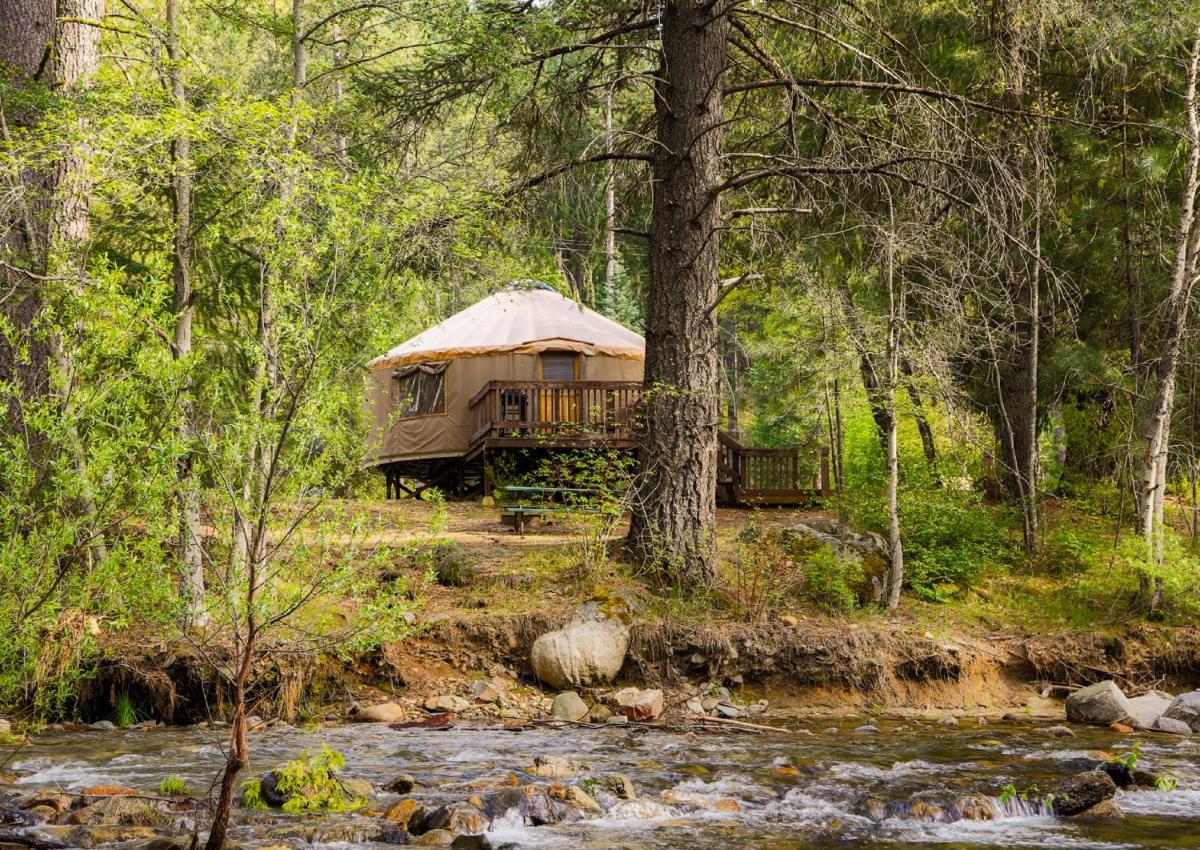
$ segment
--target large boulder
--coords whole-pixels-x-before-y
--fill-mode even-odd
[[[1132,722],[1134,710],[1129,700],[1114,681],[1107,680],[1073,692],[1066,700],[1067,720],[1074,722],[1106,726],[1114,722],[1125,724]]]
[[[575,721],[582,721],[589,716],[589,707],[575,691],[567,691],[557,695],[554,699],[551,710],[551,717],[558,720]]]
[[[388,723],[404,719],[406,712],[404,708],[392,701],[369,706],[359,707],[352,715],[352,719],[357,722],[365,722]]]
[[[1117,787],[1112,778],[1102,770],[1093,770],[1063,779],[1053,785],[1044,796],[1056,815],[1066,817],[1078,815],[1115,796]]]
[[[1152,729],[1156,721],[1163,715],[1174,699],[1173,695],[1161,691],[1153,690],[1145,694],[1128,700],[1132,713],[1133,725],[1140,729]]]
[[[1188,725],[1193,732],[1200,732],[1200,689],[1180,695],[1174,699],[1164,712],[1162,716],[1170,719],[1182,721]]]
[[[580,608],[572,619],[564,628],[546,633],[536,639],[531,650],[531,662],[538,679],[556,689],[565,690],[578,687],[592,687],[609,683],[620,672],[629,644],[629,630],[621,620],[606,616],[597,604],[588,604]]]
[[[1193,731],[1187,722],[1174,718],[1164,716],[1160,716],[1156,721],[1152,729],[1155,731],[1179,735],[1190,735]]]

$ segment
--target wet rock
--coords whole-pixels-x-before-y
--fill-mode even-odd
[[[489,818],[496,819],[515,809],[527,824],[538,826],[580,820],[583,816],[578,807],[553,797],[545,786],[536,784],[517,788],[505,789],[490,795],[484,801],[484,810]]]
[[[1002,721],[1009,722],[1020,722],[1024,719],[1021,716],[1014,712],[1005,712],[1002,716]]]
[[[360,708],[352,714],[352,719],[357,722],[381,722],[386,723],[401,720],[405,717],[406,713],[402,707],[393,702],[387,702]]]
[[[424,833],[414,838],[410,843],[413,846],[452,846],[456,836],[448,830],[436,829]]]
[[[868,797],[861,801],[858,806],[859,810],[863,816],[874,822],[878,823],[887,819],[888,815],[888,806],[884,801],[876,797]]]
[[[582,721],[589,715],[589,707],[575,691],[566,691],[555,696],[551,711],[551,718],[570,721]]]
[[[854,731],[857,734],[877,734],[880,730],[875,726],[870,724],[866,724],[856,728]]]
[[[718,703],[713,713],[718,716],[734,719],[741,717],[742,711],[737,707],[727,702],[722,701]]]
[[[609,708],[599,703],[597,703],[590,708],[588,718],[589,722],[598,724],[606,722],[614,714]]]
[[[1182,694],[1175,698],[1164,712],[1162,716],[1169,719],[1178,720],[1186,723],[1193,732],[1200,732],[1200,690]]]
[[[19,807],[23,810],[32,810],[36,808],[49,808],[55,813],[61,813],[70,809],[73,803],[73,798],[69,795],[52,788],[37,790],[19,803]]]
[[[597,605],[591,603],[580,608],[570,622],[562,629],[546,633],[536,639],[531,649],[531,662],[538,679],[557,689],[603,685],[611,681],[620,670],[629,647],[629,631],[625,624],[618,620],[605,616]]]
[[[1145,694],[1128,700],[1132,713],[1133,725],[1140,729],[1152,729],[1154,724],[1165,712],[1169,708],[1175,697],[1171,694],[1156,690],[1151,690]]]
[[[600,812],[601,808],[594,798],[590,795],[582,788],[576,785],[571,785],[566,790],[566,800],[576,806],[583,811]]]
[[[367,781],[359,778],[341,777],[338,781],[341,786],[344,793],[349,799],[368,800],[372,797],[374,790],[373,786]]]
[[[455,850],[493,850],[494,846],[486,835],[460,835],[455,837],[450,846]]]
[[[424,821],[423,806],[419,801],[411,799],[403,799],[389,807],[384,815],[385,819],[403,829],[408,829],[410,821],[417,820]]]
[[[938,725],[945,726],[959,726],[959,721],[954,715],[943,715],[937,721]]]
[[[587,765],[580,761],[560,756],[539,756],[534,758],[534,764],[526,771],[534,775],[547,778],[565,778],[577,775],[587,770]]]
[[[260,795],[264,803],[273,808],[280,808],[287,800],[287,796],[278,789],[279,776],[274,770],[264,775],[260,781]]]
[[[613,700],[631,720],[640,721],[657,719],[662,713],[664,696],[662,689],[650,689],[640,690],[632,687],[620,690],[613,695]]]
[[[1111,722],[1108,727],[1111,730],[1123,734],[1131,734],[1135,731],[1133,726],[1118,722]]]
[[[767,700],[763,699],[751,704],[746,708],[747,713],[753,716],[758,716],[764,714],[768,707],[769,703]]]
[[[614,714],[605,719],[605,725],[625,725],[629,723],[629,718],[624,715]]]
[[[425,710],[432,712],[461,712],[466,710],[470,707],[470,703],[465,699],[461,697],[453,695],[444,694],[442,695],[432,696],[426,699],[423,704]]]
[[[976,793],[970,793],[963,795],[956,799],[950,807],[948,813],[952,820],[989,821],[994,820],[996,816],[995,808],[990,798],[982,794]]]
[[[415,835],[422,835],[432,831],[446,831],[453,835],[482,833],[487,825],[487,818],[482,809],[470,803],[455,803],[428,810],[422,810],[420,817],[415,816],[409,820],[407,830]]]
[[[908,807],[906,814],[907,819],[927,823],[934,823],[943,821],[946,817],[946,811],[939,806],[925,801],[916,801]]]
[[[637,796],[634,784],[626,774],[613,773],[599,777],[600,786],[620,800],[636,800]]]
[[[1114,681],[1107,680],[1075,691],[1066,698],[1066,718],[1072,722],[1104,726],[1115,722],[1126,723],[1132,719],[1133,710],[1128,699]]]
[[[399,774],[392,779],[383,786],[383,790],[393,793],[402,794],[406,794],[412,791],[418,784],[414,776],[407,774]]]
[[[71,847],[88,848],[110,847],[117,844],[138,840],[149,840],[156,837],[155,831],[147,826],[134,824],[108,824],[92,826],[80,826],[70,832],[67,839]]]
[[[1109,822],[1123,820],[1125,816],[1114,799],[1108,799],[1100,802],[1084,811],[1072,816],[1072,819],[1089,822]]]
[[[90,826],[122,824],[128,825],[165,827],[173,823],[174,817],[168,812],[165,804],[159,801],[147,800],[126,796],[113,796],[96,802],[71,812],[67,818],[68,823]]]
[[[1155,731],[1179,735],[1188,735],[1192,733],[1192,729],[1185,721],[1171,717],[1161,716],[1156,720],[1152,729]]]
[[[1117,788],[1111,777],[1101,769],[1086,772],[1061,780],[1050,787],[1044,796],[1056,815],[1068,817],[1082,813],[1096,805],[1115,796]]]
[[[1097,768],[1104,772],[1112,779],[1115,786],[1120,789],[1128,788],[1133,786],[1135,782],[1134,773],[1124,762],[1115,761],[1106,761]]]
[[[320,825],[315,831],[311,843],[320,844],[328,844],[341,843],[351,845],[360,845],[366,843],[385,843],[402,844],[406,842],[409,836],[403,828],[391,822],[374,818],[340,816]]]
[[[491,703],[500,703],[503,697],[503,689],[500,683],[494,680],[488,679],[472,681],[470,689],[472,697],[476,702]]]
[[[1046,734],[1056,738],[1064,738],[1075,737],[1076,733],[1068,727],[1064,725],[1056,725],[1048,727],[1044,730]]]
[[[139,790],[127,786],[113,785],[98,785],[85,788],[80,795],[81,805],[89,805],[103,799],[111,797],[132,797],[139,796]]]
[[[105,720],[101,720],[90,724],[89,728],[99,731],[114,731],[117,727],[111,721]]]

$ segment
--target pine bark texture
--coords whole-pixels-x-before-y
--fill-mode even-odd
[[[729,23],[727,1],[674,0],[663,4],[661,66],[655,85],[658,146],[653,164],[654,194],[651,216],[650,275],[647,303],[645,380],[646,385],[645,432],[640,449],[639,498],[635,501],[629,535],[630,550],[669,584],[691,587],[711,585],[715,579],[716,442],[719,395],[717,329],[714,306],[719,292],[718,268],[721,216],[718,188],[721,182],[724,108],[722,81],[725,69]]]

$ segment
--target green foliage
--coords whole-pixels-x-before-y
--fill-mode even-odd
[[[243,808],[254,810],[267,810],[270,808],[262,797],[261,786],[261,780],[257,779],[252,779],[244,783],[241,787],[241,803]]]
[[[1135,741],[1128,752],[1124,756],[1109,758],[1110,763],[1122,765],[1131,772],[1136,770],[1141,758],[1142,744],[1140,741]]]
[[[136,713],[131,697],[126,693],[118,695],[114,710],[114,724],[121,728],[129,728],[136,724],[137,720]]]
[[[275,771],[278,791],[285,799],[282,808],[284,812],[296,813],[306,811],[354,811],[365,806],[368,802],[347,792],[339,778],[338,771],[345,766],[345,759],[341,754],[323,744],[321,751],[289,762]]]
[[[162,796],[168,797],[181,796],[188,796],[189,792],[185,781],[182,777],[173,774],[165,777],[160,781],[158,788],[158,793]],[[247,787],[243,785],[243,803],[247,799],[248,793]],[[246,806],[251,809],[254,806]]]
[[[1167,774],[1158,776],[1155,780],[1155,789],[1163,792],[1173,792],[1178,790],[1178,780],[1174,776]]]
[[[844,614],[855,610],[859,603],[859,595],[856,590],[863,578],[861,564],[852,558],[840,557],[827,544],[812,551],[805,560],[803,572],[804,579],[802,596],[821,610],[831,614]]]

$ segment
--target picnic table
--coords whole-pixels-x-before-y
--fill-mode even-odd
[[[512,517],[514,532],[519,535],[523,535],[529,518],[534,517],[566,513],[600,513],[596,507],[575,506],[549,503],[552,498],[599,496],[602,491],[597,488],[518,486],[506,486],[502,488],[503,493],[516,495],[521,503],[502,507],[501,520]],[[527,503],[539,497],[543,500],[535,504]]]

